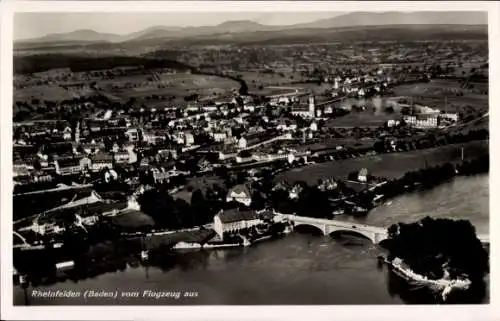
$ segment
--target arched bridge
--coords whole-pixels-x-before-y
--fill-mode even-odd
[[[294,215],[278,214],[283,218],[293,223],[295,228],[302,225],[315,227],[320,230],[321,230],[324,235],[329,235],[335,232],[352,232],[360,234],[369,239],[375,244],[377,244],[388,238],[387,230],[386,228],[378,227],[362,224],[355,222],[350,222],[335,220],[324,219],[305,217]]]
[[[323,235],[329,235],[335,232],[350,232],[359,234],[371,240],[375,245],[388,238],[388,234],[386,228],[352,222],[306,217],[294,215],[282,214],[275,214],[281,218],[293,223],[294,227],[301,226],[312,226],[322,231]],[[477,235],[478,239],[484,244],[489,244],[489,235]]]

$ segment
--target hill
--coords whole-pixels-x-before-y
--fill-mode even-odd
[[[487,25],[487,12],[435,12],[437,11],[429,12],[421,11],[423,12],[413,12],[409,13],[401,12],[355,12],[332,18],[319,20],[311,23],[295,25],[294,28],[333,28],[359,26],[376,26],[399,25]]]
[[[75,44],[106,42],[116,43],[123,42],[134,42],[152,39],[174,39],[226,34],[261,32],[273,32],[308,29],[331,29],[351,27],[384,26],[396,25],[400,26],[407,25],[487,25],[487,12],[414,12],[410,13],[400,12],[355,12],[327,19],[320,20],[308,23],[289,25],[264,25],[248,20],[227,21],[215,26],[186,27],[164,26],[156,26],[140,31],[124,35],[101,33],[91,30],[79,30],[67,33],[51,34],[40,38],[17,41],[16,48],[29,46],[33,47],[33,44],[42,44],[54,46],[63,43],[71,42]]]

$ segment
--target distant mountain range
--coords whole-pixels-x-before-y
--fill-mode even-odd
[[[343,15],[332,18],[319,20],[309,23],[290,25],[264,25],[250,20],[228,21],[215,26],[187,27],[175,27],[163,26],[151,27],[144,30],[125,35],[102,33],[91,30],[78,30],[67,33],[52,34],[39,38],[16,41],[16,44],[47,44],[68,43],[74,44],[81,43],[114,43],[142,41],[156,39],[174,39],[224,34],[244,33],[268,31],[286,31],[290,32],[294,29],[330,29],[369,26],[410,25],[487,25],[487,12],[437,12],[416,12],[412,13],[394,12],[356,12]]]

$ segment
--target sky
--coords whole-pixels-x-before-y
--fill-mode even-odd
[[[216,25],[229,20],[250,20],[267,25],[288,25],[300,23],[306,23],[342,15],[338,12],[284,12],[280,13],[272,12],[267,13],[259,12],[231,12],[228,18],[228,12],[221,13],[211,12],[186,12],[140,13],[136,12],[126,13],[16,13],[14,17],[14,40],[36,38],[55,33],[64,33],[84,29],[90,29],[98,32],[118,34],[122,35],[142,30],[154,26],[205,26]]]

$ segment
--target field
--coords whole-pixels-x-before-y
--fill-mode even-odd
[[[409,171],[425,167],[425,162],[430,166],[456,161],[460,159],[460,149],[461,145],[449,145],[436,148],[406,152],[385,154],[369,157],[333,161],[290,170],[277,176],[275,182],[285,180],[291,183],[298,181],[304,181],[311,185],[316,183],[320,178],[329,177],[335,177],[341,179],[346,179],[348,174],[353,171],[358,171],[362,168],[367,168],[372,175],[393,178],[400,177]],[[488,154],[489,145],[489,141],[477,141],[464,144],[464,159],[472,159],[482,154]]]
[[[257,71],[237,71],[234,75],[241,75],[243,80],[245,80],[251,91],[254,91],[258,86],[262,85],[263,87],[270,86],[276,86],[287,85],[295,81],[301,81],[302,77],[299,72],[288,72],[280,74],[276,73],[265,73]]]
[[[56,101],[60,101],[64,100],[71,99],[83,96],[89,96],[94,94],[94,90],[87,90],[69,91],[62,88],[57,85],[43,85],[39,86],[28,87],[21,89],[14,89],[13,101],[25,101],[29,103],[34,99],[37,99],[42,102],[45,100]]]
[[[447,80],[434,80],[428,83],[423,83],[403,85],[394,88],[394,95],[401,96],[411,97],[414,103],[422,104],[427,106],[444,110],[446,96],[447,100],[447,110],[451,112],[458,111],[462,108],[467,105],[481,109],[487,110],[489,100],[488,95],[482,94],[481,92],[488,89],[488,83],[473,83],[474,88],[470,89],[461,89],[460,85],[457,81]],[[464,96],[457,96],[455,92],[463,92]]]
[[[327,137],[323,139],[319,138],[314,143],[302,144],[300,147],[310,149],[312,152],[324,149],[331,149],[335,148],[340,145],[346,147],[357,147],[361,148],[373,146],[375,140],[371,138],[364,138],[360,139],[352,138],[333,138]]]
[[[155,104],[177,103],[184,102],[184,97],[197,93],[200,97],[207,96],[213,96],[215,97],[226,94],[233,89],[239,89],[240,85],[235,81],[225,78],[214,76],[190,74],[161,74],[157,80],[153,80],[151,75],[141,75],[126,77],[122,77],[100,82],[100,86],[107,93],[125,100],[133,97],[149,106],[150,103]],[[152,95],[161,96],[176,97],[171,100],[165,100],[151,99]]]

